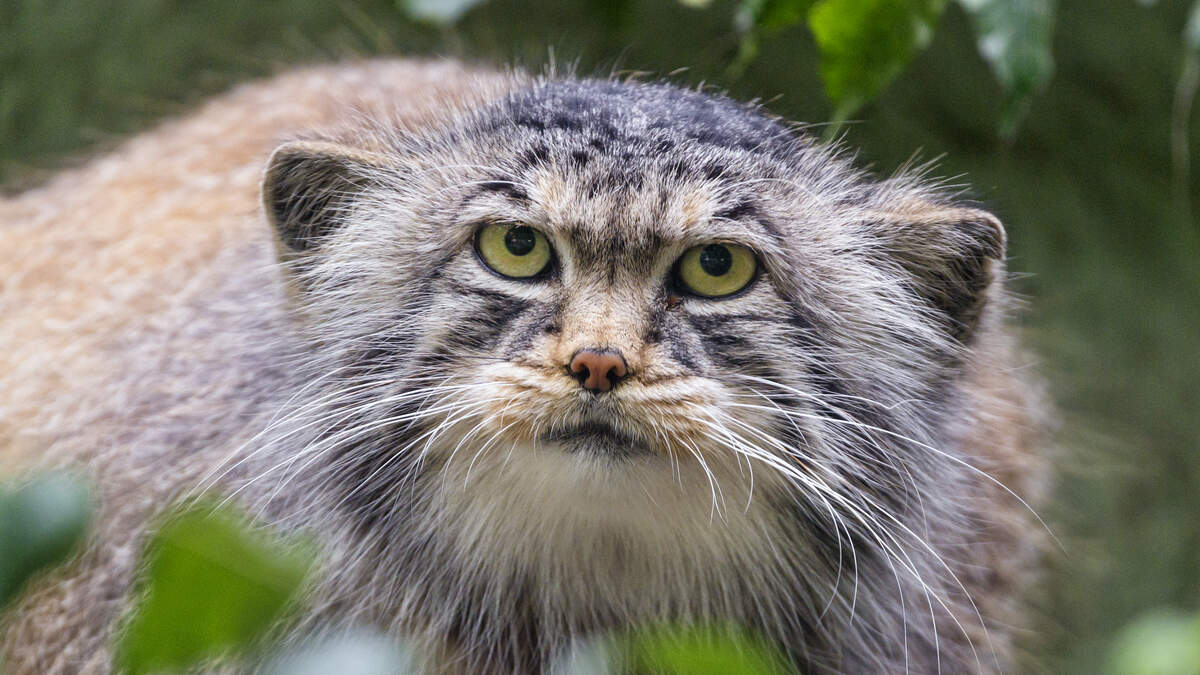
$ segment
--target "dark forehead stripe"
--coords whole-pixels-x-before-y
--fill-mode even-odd
[[[511,200],[524,204],[529,203],[530,199],[528,195],[515,181],[502,179],[496,179],[483,182],[477,185],[476,195],[480,195],[488,193],[497,193],[505,196]]]
[[[783,241],[785,237],[779,226],[763,213],[759,205],[753,200],[749,198],[743,198],[719,209],[712,214],[715,219],[739,222],[751,221],[758,224],[764,231],[774,239]]]
[[[512,94],[485,115],[485,125],[492,130],[508,125],[538,132],[559,131],[586,135],[591,147],[602,152],[610,150],[615,144],[644,156],[671,150],[681,141],[760,154],[772,155],[785,152],[796,140],[786,127],[753,107],[720,96],[704,94],[667,85],[593,80],[547,82]]]
[[[716,211],[713,215],[715,218],[734,221],[745,219],[756,219],[759,215],[759,210],[756,204],[752,201],[748,199],[744,199]]]

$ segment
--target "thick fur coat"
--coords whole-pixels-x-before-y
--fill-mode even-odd
[[[659,623],[742,624],[777,642],[803,673],[997,672],[1012,668],[1013,637],[1029,624],[1021,603],[1043,538],[1029,504],[1041,491],[1037,402],[1005,319],[1012,303],[1004,288],[1004,231],[997,220],[907,173],[880,180],[759,109],[671,85],[502,74],[445,63],[385,61],[300,71],[242,87],[40,187],[0,202],[0,377],[0,454],[6,466],[79,465],[92,472],[102,512],[86,554],[65,572],[41,584],[8,616],[2,643],[14,673],[107,673],[111,637],[126,604],[147,522],[173,500],[207,491],[233,496],[270,524],[317,533],[326,553],[323,573],[295,636],[363,624],[414,637],[429,647],[431,669],[467,673],[541,673],[574,639]],[[710,241],[752,249],[759,269],[745,290],[718,300],[691,295],[677,283],[681,255]],[[484,223],[519,223],[543,233],[555,253],[546,275],[521,281],[492,272],[478,254],[474,237]],[[609,392],[585,391],[566,365],[586,348],[621,354],[630,374]]]

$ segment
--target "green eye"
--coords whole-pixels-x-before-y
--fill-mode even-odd
[[[713,243],[694,247],[685,252],[679,261],[678,276],[681,283],[688,291],[703,297],[716,298],[730,295],[744,289],[753,279],[757,266],[756,258],[748,248],[734,244]]]
[[[490,269],[503,276],[515,278],[528,278],[536,276],[546,270],[551,261],[552,255],[549,243],[543,234],[527,226],[510,224],[493,224],[484,225],[476,234],[476,247],[481,258]]]

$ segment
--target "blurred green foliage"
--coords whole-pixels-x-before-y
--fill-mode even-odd
[[[818,0],[809,11],[809,25],[821,54],[821,73],[827,93],[834,104],[833,120],[841,122],[877,96],[932,39],[937,22],[946,4],[945,0]]]
[[[1051,51],[1054,7],[1053,0],[958,0],[970,15],[976,30],[978,48],[981,55],[990,65],[1005,92],[1000,118],[1000,132],[1004,138],[1012,140],[1016,133],[1019,122],[1023,119],[1034,97],[1052,77],[1054,66]]]
[[[842,122],[874,98],[903,70],[918,52],[929,44],[948,0],[740,0],[734,20],[742,45],[729,73],[740,74],[757,53],[761,33],[775,33],[805,20],[818,47],[826,93],[834,106],[833,121]],[[1011,139],[1032,98],[1054,72],[1050,49],[1054,0],[958,0],[974,18],[981,55],[989,62],[1006,94],[1000,122],[1001,134]],[[397,0],[400,7],[416,20],[445,24],[455,23],[468,9],[487,0]],[[698,9],[709,8],[712,0],[678,0],[684,5]],[[830,126],[829,138],[836,134],[837,124]]]
[[[551,675],[790,675],[795,672],[777,648],[734,626],[685,627],[661,625],[630,633],[599,638],[589,641],[580,641],[564,659],[551,668]]]
[[[1007,140],[996,135],[1011,105],[996,61],[981,56],[979,3],[949,2],[929,43],[843,131],[860,160],[886,173],[907,162],[914,153],[943,158],[937,173],[971,185],[1008,226],[1014,287],[1030,300],[1020,318],[1033,352],[1027,367],[1046,375],[1061,425],[1053,504],[1042,510],[1067,552],[1050,556],[1051,569],[1041,597],[1041,624],[1026,638],[1028,672],[1103,673],[1114,638],[1132,618],[1160,605],[1194,611],[1200,603],[1200,295],[1200,229],[1194,217],[1200,194],[1196,165],[1200,134],[1186,85],[1185,25],[1200,33],[1200,19],[1187,22],[1197,3],[1181,0],[1058,0],[1052,37],[1054,79],[1028,105],[1019,132]],[[241,80],[296,63],[392,53],[444,55],[538,69],[545,63],[572,64],[585,75],[631,68],[672,75],[678,82],[716,84],[738,98],[764,98],[772,111],[793,119],[822,122],[834,114],[820,78],[821,52],[806,25],[809,12],[787,14],[788,2],[762,0],[753,55],[731,71],[744,49],[748,1],[715,0],[699,9],[671,0],[489,0],[468,8],[451,27],[411,20],[393,0],[298,0],[274,3],[74,0],[8,0],[0,5],[0,175],[10,186],[38,180],[74,154],[94,151]]]
[[[7,488],[0,484],[0,609],[13,599],[28,580],[41,570],[66,558],[76,547],[86,529],[92,514],[90,492],[86,484],[76,476],[64,473],[53,473],[39,476],[19,487]]]
[[[232,508],[196,503],[170,511],[146,547],[139,600],[118,642],[117,659],[120,671],[132,675],[167,670],[183,671],[211,657],[244,654],[282,618],[285,609],[295,601],[314,560],[314,552],[300,541],[281,542],[251,526],[245,517]]]
[[[1200,615],[1190,616],[1167,612],[1157,612],[1137,619],[1121,631],[1114,643],[1109,657],[1108,675],[1200,675]]]
[[[80,545],[92,516],[91,494],[87,484],[77,476],[63,472],[41,474],[21,485],[0,485],[0,618],[5,607],[16,598],[29,581],[47,568],[63,561]],[[0,674],[5,671],[0,653]]]
[[[751,635],[733,628],[723,629],[680,629],[661,628],[642,632],[630,636],[625,647],[630,673],[652,673],[666,675],[726,675],[734,673],[741,675],[779,675],[791,672],[781,654],[772,646],[756,639]]]

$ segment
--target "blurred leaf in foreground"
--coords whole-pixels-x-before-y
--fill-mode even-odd
[[[808,22],[821,54],[821,73],[827,93],[834,106],[833,122],[842,122],[878,95],[931,40],[938,20],[945,6],[945,0],[818,0],[809,11]]]
[[[80,478],[66,473],[53,473],[36,478],[28,484],[14,491],[0,490],[0,608],[15,597],[27,579],[41,569],[65,558],[71,553],[87,528],[92,510],[88,488]]]
[[[1200,616],[1189,616],[1167,612],[1158,612],[1140,618],[1124,628],[1113,643],[1109,658],[1108,675],[1200,675]]]
[[[569,653],[549,670],[554,675],[786,675],[795,673],[780,651],[748,631],[733,627],[717,628],[713,627],[683,628],[671,626],[662,626],[629,633],[615,638],[602,638],[576,641]]]
[[[120,637],[117,660],[123,672],[135,674],[167,669],[186,669],[214,656],[242,653],[279,620],[311,569],[314,557],[310,549],[295,542],[280,542],[250,524],[241,514],[230,508],[198,504],[181,508],[167,517],[146,548],[143,595],[130,622]]]
[[[960,5],[970,14],[976,33],[979,52],[988,63],[1006,92],[1000,115],[1000,134],[1011,140],[1028,109],[1032,99],[1050,79],[1055,68],[1051,48],[1054,17],[1054,0],[959,0]]]
[[[399,7],[414,19],[431,23],[448,25],[456,22],[459,18],[476,5],[480,4],[485,0],[398,0]]]
[[[747,632],[734,629],[697,629],[684,630],[654,630],[638,633],[632,636],[629,643],[629,661],[632,673],[652,673],[664,675],[724,675],[735,673],[742,675],[776,675],[792,672],[778,650]]]
[[[410,675],[418,673],[412,650],[383,635],[362,631],[320,641],[316,644],[297,653],[282,656],[273,661],[264,671],[266,675]]]

